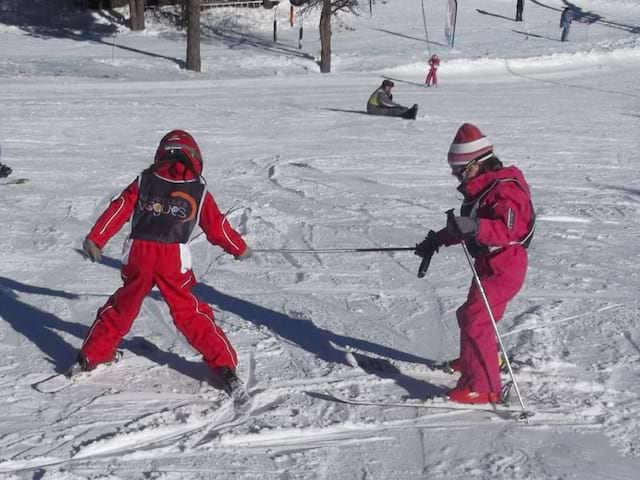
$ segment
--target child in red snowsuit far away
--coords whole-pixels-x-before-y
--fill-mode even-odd
[[[440,62],[439,56],[435,54],[431,56],[428,62],[430,68],[426,78],[425,82],[428,87],[432,85],[436,87],[438,83],[437,78],[437,70],[439,66]]]
[[[514,166],[505,167],[494,154],[492,145],[475,125],[465,124],[459,128],[448,153],[448,161],[454,175],[460,182],[458,189],[464,196],[460,216],[456,217],[457,225],[450,225],[437,232],[431,231],[422,243],[417,245],[416,254],[430,258],[440,247],[465,242],[471,255],[475,258],[474,264],[496,322],[501,319],[509,301],[514,298],[523,285],[528,264],[527,247],[533,233],[535,217],[528,186],[521,171]],[[456,311],[460,332],[460,357],[450,363],[453,369],[461,373],[457,386],[448,392],[448,397],[453,401],[461,403],[495,403],[499,401],[501,384],[497,342],[491,320],[475,281],[471,286],[465,303]]]
[[[242,384],[236,375],[237,354],[222,330],[216,325],[211,307],[195,296],[191,291],[196,282],[192,269],[189,242],[196,226],[201,228],[211,243],[218,245],[237,259],[249,258],[251,250],[219,210],[202,177],[202,156],[195,140],[188,132],[175,130],[166,134],[160,142],[152,165],[143,172],[113,200],[86,237],[83,246],[85,252],[92,261],[100,261],[103,246],[129,221],[130,233],[124,244],[122,274],[124,283],[100,309],[80,351],[78,361],[82,370],[92,370],[99,364],[113,361],[120,341],[128,333],[146,295],[156,285],[167,303],[175,325],[221,379],[228,393],[242,389]]]

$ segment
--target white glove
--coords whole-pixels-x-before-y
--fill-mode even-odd
[[[93,262],[100,262],[102,255],[102,250],[90,239],[86,238],[83,243],[83,249],[87,257]]]
[[[244,260],[249,258],[254,254],[249,246],[246,246],[246,248],[243,252],[242,254],[235,256],[235,259],[238,260]]]

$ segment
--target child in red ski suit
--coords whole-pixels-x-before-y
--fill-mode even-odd
[[[189,133],[181,130],[174,130],[165,135],[158,146],[153,165],[144,171],[113,200],[86,237],[83,247],[91,261],[100,261],[103,246],[129,221],[131,225],[131,231],[124,245],[122,276],[124,283],[100,309],[81,349],[78,360],[83,370],[93,370],[98,364],[113,361],[120,341],[128,333],[145,297],[155,284],[169,306],[174,323],[194,348],[202,354],[206,363],[222,377],[225,387],[239,386],[236,374],[237,354],[222,330],[215,324],[213,310],[190,291],[196,282],[191,266],[189,241],[196,226],[200,226],[210,242],[219,246],[238,259],[248,258],[252,252],[219,210],[202,177],[202,157],[197,143]]]
[[[430,68],[426,78],[425,82],[428,87],[432,85],[436,87],[438,83],[437,78],[437,70],[439,66],[440,61],[439,56],[435,54],[431,56],[428,62]]]
[[[458,189],[464,196],[460,217],[456,217],[457,227],[452,224],[437,232],[430,231],[425,240],[417,246],[416,253],[423,257],[430,257],[441,246],[450,246],[464,241],[475,260],[474,264],[496,321],[501,319],[509,301],[516,295],[523,285],[528,263],[526,247],[533,233],[535,219],[528,186],[521,171],[515,167],[504,167],[494,153],[491,144],[475,125],[465,124],[460,127],[449,150],[448,159],[452,172],[460,182]],[[501,386],[497,341],[490,318],[477,286],[473,280],[465,303],[456,312],[460,333],[460,357],[451,364],[461,375],[456,387],[447,393],[451,400],[462,403],[498,403]]]

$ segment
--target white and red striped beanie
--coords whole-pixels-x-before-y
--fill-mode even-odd
[[[489,158],[493,155],[493,146],[490,142],[474,124],[464,123],[458,130],[448,152],[448,162],[451,168],[455,170],[465,166],[471,162],[481,162]]]

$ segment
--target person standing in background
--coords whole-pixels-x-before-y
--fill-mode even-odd
[[[522,17],[524,5],[524,0],[517,0],[517,4],[515,22],[519,22],[523,21]]]
[[[560,24],[560,28],[562,28],[562,32],[561,39],[562,42],[568,41],[568,37],[572,20],[572,16],[571,9],[568,7],[563,10],[561,15]]]
[[[438,82],[437,77],[437,70],[439,66],[440,62],[439,55],[433,54],[428,62],[430,68],[425,81],[427,87],[432,86],[430,85],[437,86]]]

